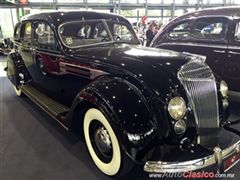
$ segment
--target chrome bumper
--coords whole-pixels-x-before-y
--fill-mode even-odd
[[[213,154],[197,159],[181,162],[172,162],[152,161],[147,161],[144,166],[144,171],[154,173],[173,173],[180,172],[193,171],[206,168],[212,166],[217,166],[219,170],[222,163],[222,161],[226,159],[235,154],[240,152],[240,141],[238,141],[238,142],[222,150],[222,149],[218,147],[214,147]],[[235,164],[240,161],[238,159],[236,162],[231,165],[233,166],[231,166],[225,170],[224,169],[225,172],[235,165]]]

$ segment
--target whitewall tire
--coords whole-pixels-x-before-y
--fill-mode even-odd
[[[14,88],[16,95],[20,97],[21,96],[23,95],[22,91],[20,90],[22,89],[20,89],[15,86],[14,87]]]
[[[85,113],[83,125],[84,135],[87,147],[91,157],[95,164],[103,173],[107,175],[112,176],[116,175],[120,171],[122,159],[120,146],[117,138],[112,128],[107,119],[102,112],[95,108],[91,108]],[[98,147],[94,144],[92,136],[97,137],[101,140],[100,136],[103,134],[104,137],[103,140],[106,144],[106,147],[111,147],[111,155],[108,162],[105,161],[100,158],[99,152],[97,153],[95,148],[93,147]],[[92,133],[91,128],[94,123],[102,127],[98,129]],[[100,135],[98,135],[99,130],[100,131],[101,131]],[[92,134],[96,134],[95,136]]]

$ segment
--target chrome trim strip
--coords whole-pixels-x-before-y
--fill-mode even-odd
[[[240,50],[240,47],[236,45],[235,46],[231,45],[227,47],[229,48],[227,49]]]
[[[109,73],[96,69],[95,69],[88,67],[74,64],[62,62],[60,60],[59,64],[60,70],[60,74],[71,74],[78,75],[82,77],[84,77],[90,79],[95,79],[95,78],[100,76],[102,75],[106,75]],[[71,72],[69,71],[71,67],[76,68],[75,70]],[[86,72],[86,70],[88,71],[90,72]],[[68,68],[69,66],[69,70]]]
[[[227,148],[222,150],[218,147],[215,147],[212,154],[208,156],[197,159],[181,162],[173,162],[153,161],[147,161],[144,166],[144,171],[148,172],[163,173],[172,173],[181,172],[192,171],[205,168],[210,166],[215,165],[220,169],[220,164],[221,166],[222,161],[226,159],[232,155],[240,152],[240,141],[238,141],[238,142]],[[225,172],[235,165],[239,160],[237,160],[234,164],[224,171]]]
[[[165,42],[167,43],[163,43],[160,45],[156,47],[161,48],[161,46],[172,46],[170,45],[180,46],[178,45],[187,46],[201,47],[205,47],[206,49],[206,44],[204,43],[193,43],[187,42],[181,43],[177,42],[173,42],[169,43],[171,42]],[[213,44],[207,44],[207,47],[215,48],[224,49],[224,50],[228,48],[228,45],[227,44],[223,45],[225,44],[221,45],[223,44],[219,45],[217,44],[211,45]]]
[[[64,58],[64,55],[57,54],[57,52],[50,52],[42,51],[38,49],[34,49],[36,50],[32,49],[36,52],[34,52],[35,54],[38,53],[46,55],[53,56],[61,58]]]
[[[110,34],[108,34],[110,40],[109,41],[96,43],[84,45],[72,46],[67,45],[64,41],[60,32],[60,27],[61,29],[64,25],[78,22],[83,22],[84,24],[84,21],[82,20],[78,20],[74,21],[66,22],[60,25],[59,26],[57,31],[61,41],[65,47],[72,49],[75,48],[87,47],[91,46],[104,44],[111,43],[115,42],[110,32]],[[99,23],[97,22],[101,23],[102,22],[104,26],[106,31],[109,33],[110,31],[106,23],[103,22],[106,20],[102,19],[93,19],[89,20],[85,20],[88,22],[94,22]]]
[[[240,53],[235,51],[230,51],[227,53],[234,55],[240,55]]]

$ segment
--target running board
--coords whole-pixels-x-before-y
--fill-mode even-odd
[[[30,85],[24,85],[17,87],[22,90],[21,91],[35,103],[50,115],[60,123],[65,129],[69,130],[61,121],[66,113],[69,112],[70,108],[52,99],[47,96]]]

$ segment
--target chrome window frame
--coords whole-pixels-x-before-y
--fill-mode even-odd
[[[59,36],[61,41],[65,47],[72,49],[84,47],[87,47],[95,45],[99,45],[109,43],[113,43],[114,41],[110,31],[107,25],[105,20],[103,19],[93,19],[87,20],[85,21],[84,19],[82,20],[71,21],[64,23],[63,23],[60,25],[59,26],[57,31],[58,35]],[[98,21],[103,23],[104,27],[105,28],[110,39],[110,41],[97,43],[89,44],[85,45],[73,46],[69,46],[66,44],[64,42],[60,33],[60,28],[67,24],[75,23],[79,22],[82,23],[80,22],[86,22],[86,21],[88,22],[92,22],[90,21],[94,22],[94,21],[97,22],[98,22]]]

